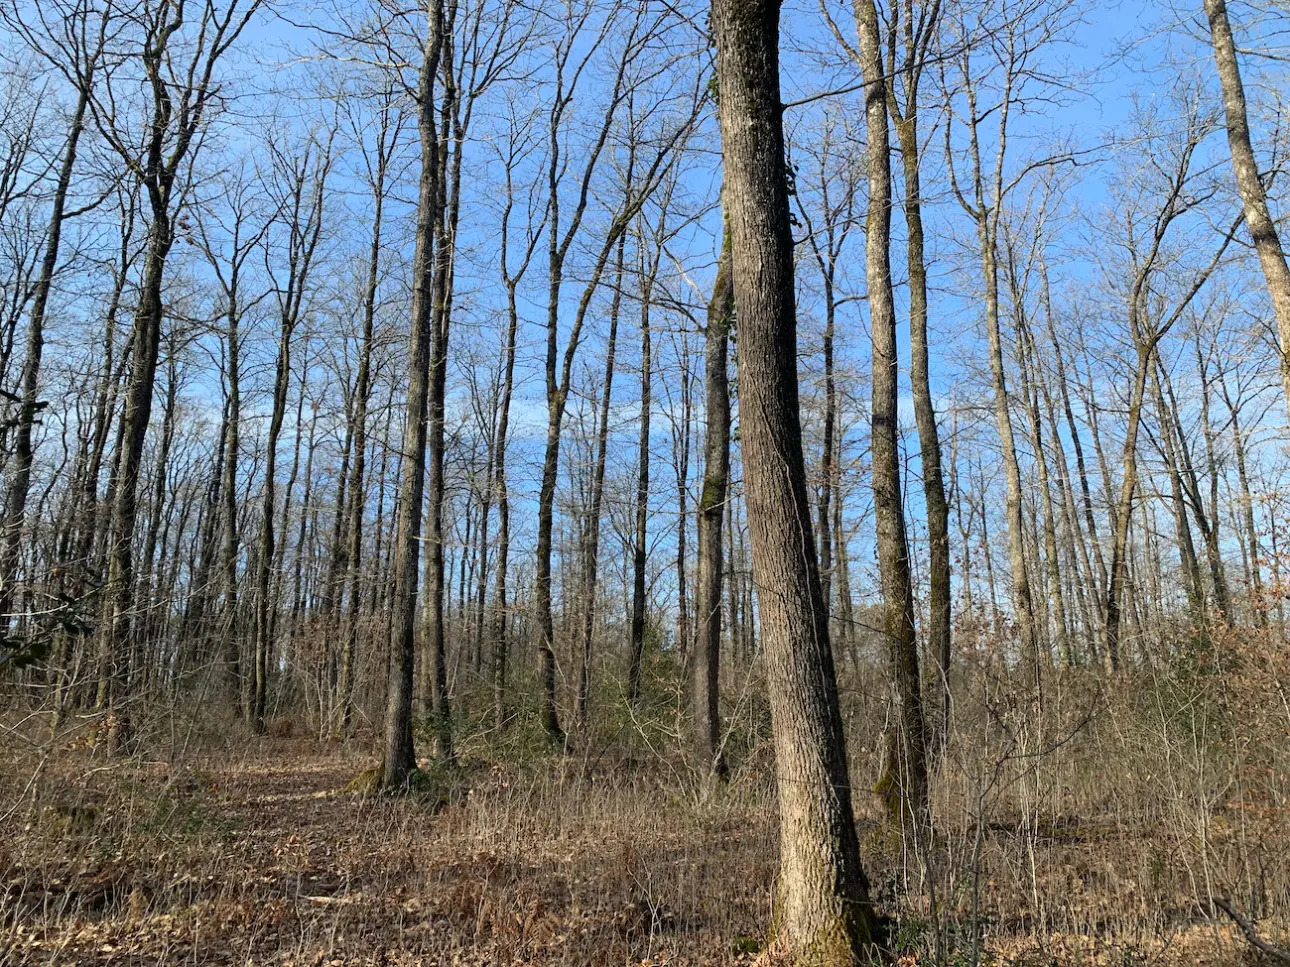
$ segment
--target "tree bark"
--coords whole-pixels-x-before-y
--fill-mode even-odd
[[[646,608],[646,579],[648,527],[648,506],[650,479],[650,450],[652,395],[652,358],[650,304],[651,290],[654,272],[644,277],[640,320],[641,344],[640,415],[632,561],[633,584],[630,623],[630,650],[627,694],[629,703],[635,704],[640,695],[645,642]],[[657,257],[652,268],[657,271],[658,263]]]
[[[46,308],[58,261],[67,199],[89,103],[89,76],[85,76],[79,90],[54,192],[43,256],[29,311],[25,356],[20,380],[21,395],[14,437],[12,463],[6,469],[10,477],[4,500],[3,517],[0,521],[0,634],[8,628],[12,610],[19,552],[25,522],[33,459],[33,429],[43,405],[39,399]]]
[[[438,144],[434,100],[444,19],[443,0],[434,0],[430,8],[418,88],[418,124],[422,164],[418,187],[406,400],[399,477],[398,505],[391,584],[390,663],[384,723],[384,756],[380,777],[383,788],[396,791],[404,789],[416,765],[412,732],[412,710],[416,612],[426,450],[434,273],[434,228],[438,204]]]
[[[876,925],[858,849],[828,623],[822,599],[806,484],[799,415],[792,249],[779,79],[778,46],[779,3],[774,0],[713,0],[712,17],[717,49],[725,188],[731,232],[735,303],[739,308],[738,373],[748,511],[774,733],[779,794],[781,870],[775,929],[778,941],[800,959],[826,964],[850,964],[873,953]]]
[[[920,12],[917,31],[913,29],[914,16],[912,6],[905,7],[906,52],[900,68],[904,89],[903,105],[894,86],[895,71],[887,71],[887,100],[900,148],[904,185],[903,207],[907,231],[906,260],[909,287],[910,373],[915,421],[918,433],[928,542],[928,603],[927,649],[937,662],[934,696],[939,691],[938,737],[943,743],[949,732],[952,701],[949,678],[952,661],[952,601],[949,514],[937,417],[931,393],[928,333],[928,283],[921,192],[921,147],[918,130],[920,82],[923,68],[934,41],[941,11],[940,0],[931,0]]]
[[[610,413],[619,321],[621,309],[625,238],[619,237],[614,285],[610,311],[610,326],[606,347],[604,377],[597,421],[597,444],[585,538],[583,586],[584,603],[581,632],[581,650],[577,708],[577,722],[584,730],[589,724],[590,668],[596,610],[599,562],[600,529],[607,456]]]
[[[1245,221],[1251,235],[1267,285],[1277,325],[1281,352],[1280,369],[1284,392],[1290,408],[1290,272],[1277,230],[1269,209],[1266,190],[1257,168],[1248,121],[1248,112],[1226,0],[1205,0],[1204,6],[1208,21],[1225,111],[1227,135],[1235,179],[1243,204]]]
[[[904,515],[898,421],[898,352],[890,257],[892,190],[887,93],[878,16],[873,0],[855,0],[858,46],[863,77],[867,136],[868,206],[866,221],[866,276],[872,335],[872,386],[871,443],[876,539],[882,594],[882,629],[888,647],[899,716],[899,746],[890,757],[878,787],[892,818],[911,831],[916,845],[929,818],[925,722],[923,713],[909,548]]]
[[[429,704],[437,758],[444,763],[455,759],[447,682],[447,663],[445,641],[445,593],[444,530],[443,526],[446,386],[454,276],[452,259],[459,199],[459,170],[460,144],[453,157],[454,169],[450,184],[449,173],[451,126],[456,117],[458,97],[454,71],[453,27],[457,4],[450,1],[444,10],[440,44],[441,73],[444,83],[435,169],[437,202],[434,213],[433,304],[431,323],[430,370],[427,436],[429,485],[426,545],[425,633],[423,669],[429,673]]]
[[[724,777],[727,767],[721,747],[720,690],[721,626],[723,562],[722,528],[729,480],[731,414],[728,365],[729,334],[734,311],[729,232],[724,232],[721,254],[708,311],[705,338],[705,405],[704,480],[697,513],[698,569],[695,608],[697,629],[693,687],[694,741],[695,762],[701,774]]]

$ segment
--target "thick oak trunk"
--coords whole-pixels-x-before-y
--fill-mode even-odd
[[[739,313],[738,368],[748,517],[773,723],[780,810],[780,875],[775,929],[778,942],[806,961],[848,965],[871,953],[876,926],[858,848],[827,615],[823,605],[806,486],[799,413],[792,250],[779,80],[778,43],[779,4],[773,0],[715,0],[711,9],[717,49],[726,206],[731,232],[735,300]]]

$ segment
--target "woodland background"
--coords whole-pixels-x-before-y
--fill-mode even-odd
[[[424,9],[373,2],[272,5],[264,0],[5,0],[0,51],[0,631],[0,818],[19,833],[0,846],[0,964],[250,959],[256,962],[738,962],[758,955],[772,914],[776,818],[770,719],[740,448],[739,308],[722,310],[721,148],[708,11],[703,4],[446,0]],[[784,6],[781,54],[796,271],[797,352],[806,476],[865,864],[898,955],[928,963],[1241,963],[1248,946],[1222,907],[1274,937],[1290,912],[1287,854],[1287,404],[1277,312],[1243,217],[1206,10],[1155,4],[900,1],[879,5],[895,174],[889,204],[899,376],[875,390],[865,246],[871,187],[861,50],[852,7],[823,0]],[[1276,222],[1282,182],[1287,11],[1271,0],[1229,8],[1259,180]],[[876,503],[896,492],[913,599],[907,638],[887,624]],[[392,756],[390,722],[405,647],[407,749]],[[877,399],[894,414],[896,450],[874,449]],[[420,791],[404,799],[351,795],[409,781]],[[931,811],[931,841],[905,807],[922,795]]]

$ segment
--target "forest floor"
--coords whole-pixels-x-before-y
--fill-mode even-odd
[[[83,964],[448,965],[686,965],[754,962],[769,923],[776,866],[776,815],[766,756],[744,768],[726,790],[706,797],[666,760],[632,761],[624,753],[533,758],[520,768],[473,758],[436,793],[395,800],[348,794],[346,784],[375,761],[372,751],[280,736],[187,755],[182,766],[141,758],[115,762],[86,745],[0,750],[0,967]],[[1002,864],[976,869],[982,965],[1234,965],[1258,963],[1241,937],[1222,917],[1195,904],[1148,908],[1096,893],[1099,880],[1070,871],[1093,870],[1142,843],[1119,843],[1100,817],[1085,817],[1047,835],[1045,869],[1067,871],[1041,887],[1056,915],[1038,917]],[[972,965],[973,890],[958,891],[935,922],[903,898],[899,839],[858,803],[865,858],[883,914],[894,915],[901,963],[935,964],[933,933],[950,949],[946,964]],[[994,824],[974,842],[1008,841],[1007,824]],[[1270,920],[1259,928],[1274,937],[1284,925]]]

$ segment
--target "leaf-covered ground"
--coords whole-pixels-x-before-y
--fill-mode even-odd
[[[113,761],[84,748],[5,761],[0,812],[6,833],[0,845],[0,967],[23,964],[550,965],[734,964],[756,961],[770,916],[775,870],[775,807],[765,770],[746,770],[721,794],[701,796],[685,777],[656,764],[585,757],[535,759],[523,768],[505,768],[477,758],[456,773],[436,776],[430,792],[398,801],[344,793],[345,784],[372,762],[371,754],[271,738],[241,749],[191,758],[189,766]],[[1168,908],[1116,873],[1119,829],[1089,820],[1051,827],[1019,844],[1017,830],[999,822],[981,832],[978,888],[981,964],[1094,965],[1255,963],[1242,940],[1220,915],[1184,900]],[[895,917],[893,939],[904,963],[932,963],[938,933],[953,965],[973,963],[971,878],[964,873],[935,918],[909,904],[898,838],[874,819],[862,819],[866,859],[884,913]],[[948,836],[941,867],[965,862]],[[1026,876],[1021,858],[1041,850]]]

